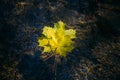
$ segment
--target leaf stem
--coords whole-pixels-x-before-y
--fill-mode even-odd
[[[56,63],[57,59],[56,48],[53,54],[55,55],[54,68],[54,70],[55,80],[57,80],[57,61]]]
[[[45,61],[52,57],[53,56],[55,55],[53,54],[52,54],[43,61]]]

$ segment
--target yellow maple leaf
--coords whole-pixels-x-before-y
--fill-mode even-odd
[[[72,29],[70,29],[66,30],[65,27],[65,23],[61,22],[63,21],[57,21],[59,22],[55,24],[53,28],[51,27],[46,26],[43,28],[43,32],[41,33],[46,37],[41,36],[43,37],[38,38],[38,41],[39,45],[37,46],[40,46],[44,48],[43,52],[48,52],[48,53],[52,51],[53,53],[55,50],[55,53],[61,56],[66,57],[67,53],[71,52],[74,48],[73,43],[74,45],[74,41],[72,39],[76,38],[76,31]]]

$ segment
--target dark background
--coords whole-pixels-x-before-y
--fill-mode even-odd
[[[64,21],[67,25],[66,27],[75,29],[77,32],[77,38],[75,41],[75,49],[65,58],[60,59],[60,61],[57,65],[57,80],[119,80],[120,78],[120,22],[120,0],[0,0],[0,80],[55,80],[54,71],[54,57],[52,57],[45,62],[41,56],[41,49],[42,48],[38,47],[37,39],[41,34],[42,28],[46,25],[54,26],[52,25],[60,20]]]

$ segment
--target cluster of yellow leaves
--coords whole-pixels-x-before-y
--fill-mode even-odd
[[[43,52],[54,52],[59,55],[65,57],[69,51],[70,53],[74,47],[73,44],[74,43],[72,39],[76,38],[76,31],[72,29],[65,30],[65,23],[61,22],[63,21],[58,21],[58,23],[54,24],[54,25],[53,29],[52,27],[45,26],[43,29],[43,30],[42,34],[45,35],[39,38],[38,39],[39,46],[43,47],[44,48]]]

